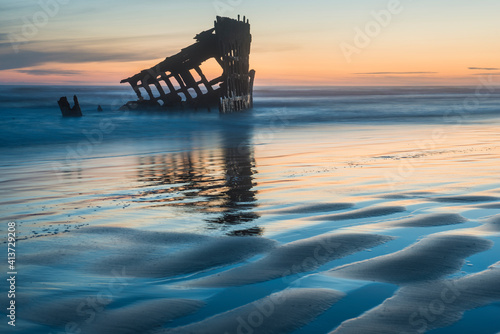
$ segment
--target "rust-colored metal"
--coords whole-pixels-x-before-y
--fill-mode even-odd
[[[144,70],[137,74],[121,81],[121,83],[129,83],[137,95],[138,100],[129,102],[122,108],[127,109],[163,109],[170,110],[186,106],[192,108],[208,108],[218,104],[220,112],[224,113],[248,109],[253,107],[253,87],[255,71],[249,69],[249,59],[251,42],[250,25],[244,16],[242,21],[239,15],[237,20],[218,16],[212,29],[202,32],[195,36],[197,42],[185,48],[177,54],[169,57],[152,68]],[[215,59],[223,71],[222,75],[211,80],[207,79],[200,66],[211,58]],[[197,74],[200,78],[194,79],[193,72]]]

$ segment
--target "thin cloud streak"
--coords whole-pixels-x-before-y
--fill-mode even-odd
[[[82,73],[81,71],[71,70],[66,70],[46,69],[20,69],[15,71],[17,72],[32,75],[42,76],[49,75],[60,75],[67,76],[80,74]]]
[[[439,72],[367,72],[365,73],[353,73],[356,75],[412,75],[431,74],[436,74]]]
[[[17,69],[42,65],[49,63],[57,63],[62,64],[98,62],[104,62],[108,61],[119,62],[126,62],[148,60],[153,60],[153,58],[140,52],[136,54],[124,53],[116,53],[112,52],[106,53],[73,49],[70,51],[49,51],[45,52],[37,51],[24,51],[17,54],[8,54],[0,55],[0,70]]]
[[[160,48],[152,46],[160,44],[168,44],[170,41],[173,46],[180,40],[180,37],[168,34],[160,34],[111,38],[82,38],[74,40],[64,39],[38,40],[25,43],[18,53],[14,53],[11,47],[11,43],[7,41],[1,42],[6,38],[0,34],[0,70],[21,69],[52,63],[66,64],[71,63],[112,62],[154,61],[158,59],[163,59],[165,56],[174,54],[180,51],[175,48]],[[149,48],[145,45],[151,45]]]
[[[472,70],[476,70],[493,71],[499,71],[500,69],[500,68],[492,68],[476,67],[470,67],[467,69]]]
[[[472,75],[481,76],[496,76],[500,75],[500,73],[493,73],[489,72],[491,73],[476,73]]]

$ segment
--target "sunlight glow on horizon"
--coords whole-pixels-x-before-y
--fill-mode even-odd
[[[479,75],[500,76],[500,44],[494,43],[500,30],[495,13],[499,12],[500,4],[492,0],[484,0],[479,4],[464,0],[443,0],[438,4],[429,0],[423,0],[417,3],[406,0],[360,0],[354,4],[321,0],[310,3],[282,0],[271,3],[260,0],[231,2],[242,4],[231,7],[227,1],[221,0],[228,5],[222,8],[224,16],[234,17],[243,12],[250,20],[253,38],[250,66],[256,70],[256,85],[460,85],[477,84]],[[0,22],[0,83],[89,84],[118,85],[119,81],[155,64],[194,42],[193,37],[203,30],[210,29],[217,14],[215,4],[220,2],[198,0],[185,4],[153,0],[146,5],[130,1],[100,3],[94,0],[83,3],[70,2],[53,9],[55,14],[24,43],[17,45],[20,52],[14,53],[11,41],[12,36],[21,36],[25,24],[22,18],[32,16],[42,10],[37,1],[30,0],[21,6],[16,0],[6,0],[0,7],[2,14],[8,17]],[[399,1],[399,12],[387,17],[388,9]],[[166,19],[164,13],[179,13]],[[41,3],[53,3],[61,0],[46,0]],[[351,53],[347,55],[345,45],[349,46]]]

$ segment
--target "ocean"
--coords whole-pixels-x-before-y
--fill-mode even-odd
[[[228,114],[206,109],[165,112],[117,111],[120,106],[136,98],[129,87],[99,86],[0,86],[0,183],[1,230],[5,257],[0,270],[7,274],[8,221],[16,224],[16,333],[434,333],[500,333],[497,317],[500,306],[500,183],[496,177],[500,163],[500,88],[484,85],[476,87],[256,87],[253,110]],[[63,118],[56,102],[61,96],[78,96],[84,117]],[[0,329],[12,331],[4,315]],[[0,282],[1,291],[10,291],[7,280]],[[6,292],[0,298],[8,303]]]

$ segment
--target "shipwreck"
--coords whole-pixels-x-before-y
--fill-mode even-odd
[[[76,95],[73,96],[74,105],[75,106],[71,107],[68,100],[65,96],[61,97],[58,101],[59,106],[63,117],[79,117],[83,116],[81,110],[78,99]]]
[[[139,109],[171,110],[182,108],[209,108],[218,105],[220,112],[224,113],[248,109],[253,107],[253,87],[255,71],[249,69],[249,59],[251,43],[250,24],[244,16],[241,21],[239,14],[237,19],[217,16],[213,28],[197,34],[194,38],[196,42],[152,67],[121,81],[130,84],[138,97],[138,101],[130,101],[121,108],[126,110]],[[213,58],[223,70],[221,75],[209,80],[201,68],[201,64]]]

